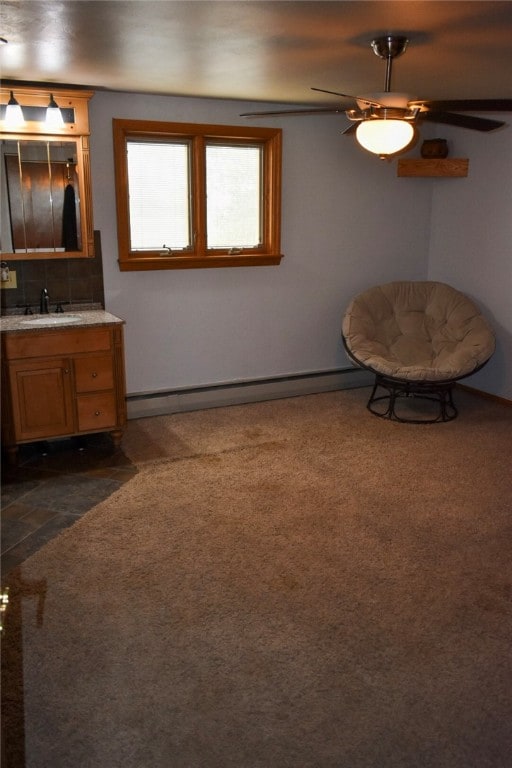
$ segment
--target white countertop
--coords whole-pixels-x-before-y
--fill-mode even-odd
[[[31,315],[0,316],[0,332],[32,332],[40,330],[54,330],[97,326],[124,323],[125,321],[103,310],[74,311],[70,310],[66,313],[53,313],[46,315],[35,314]],[[36,324],[30,323],[34,320],[38,320]],[[70,317],[66,323],[66,315]]]

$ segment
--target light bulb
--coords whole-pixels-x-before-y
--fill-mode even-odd
[[[12,91],[10,91],[10,98],[7,104],[6,108],[4,124],[5,124],[5,128],[13,129],[22,126],[25,122],[21,106],[15,98]]]
[[[54,99],[52,93],[50,96],[50,101],[47,108],[46,115],[46,124],[48,128],[61,128],[64,124],[62,113],[60,109]]]

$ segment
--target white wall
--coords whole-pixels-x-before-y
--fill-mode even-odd
[[[127,389],[129,394],[332,369],[349,365],[340,341],[340,322],[344,308],[353,294],[376,283],[397,279],[427,279],[431,196],[431,184],[418,185],[411,195],[411,186],[396,177],[396,167],[358,150],[353,138],[340,135],[346,120],[338,116],[272,118],[258,119],[258,125],[283,127],[282,262],[280,266],[120,273],[117,262],[116,221],[111,121],[113,117],[227,124],[247,123],[238,113],[266,107],[249,103],[98,92],[90,103],[94,227],[102,232],[106,309],[125,319]]]
[[[440,179],[433,181],[433,196],[428,279],[444,281],[455,286],[470,296],[485,313],[497,334],[497,346],[495,355],[481,371],[464,380],[465,384],[504,398],[512,399],[512,125],[489,133],[442,127],[441,135],[448,138],[451,157],[469,157],[469,176],[464,179]],[[493,115],[486,115],[512,123],[512,115]]]

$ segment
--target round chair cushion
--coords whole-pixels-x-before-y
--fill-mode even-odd
[[[355,362],[377,373],[400,380],[433,382],[450,381],[469,375],[484,364],[493,354],[495,347],[494,332],[475,304],[466,296],[447,284],[431,281],[399,281],[371,288],[355,297],[350,303],[343,318],[342,335],[348,353]]]

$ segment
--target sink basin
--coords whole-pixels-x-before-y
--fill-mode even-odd
[[[20,325],[35,326],[52,326],[65,325],[80,322],[81,318],[80,316],[71,314],[59,314],[59,315],[39,317],[20,321]]]

